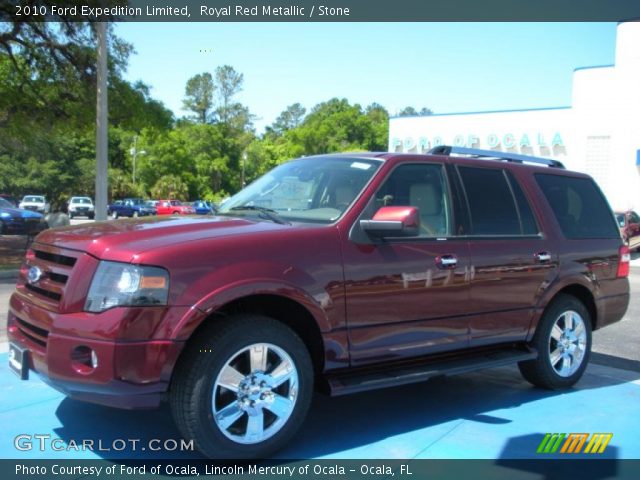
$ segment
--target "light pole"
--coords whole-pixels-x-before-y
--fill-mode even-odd
[[[244,188],[245,186],[245,165],[247,158],[247,153],[245,152],[243,152],[242,156],[242,160],[241,179],[241,188]]]
[[[130,149],[130,153],[132,156],[133,162],[132,177],[133,183],[135,186],[136,180],[136,162],[137,156],[138,154],[142,155],[147,154],[145,150],[138,151],[137,148],[137,141],[138,137],[136,134],[134,137],[134,146]]]

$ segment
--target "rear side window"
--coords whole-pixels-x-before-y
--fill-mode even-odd
[[[547,174],[535,174],[536,179],[552,209],[565,237],[572,239],[589,238],[616,238],[620,236],[612,213],[603,195],[592,179],[584,178],[579,178]]]
[[[492,169],[468,167],[458,167],[466,195],[471,221],[471,227],[472,235],[523,235],[519,214],[511,188],[502,169]]]

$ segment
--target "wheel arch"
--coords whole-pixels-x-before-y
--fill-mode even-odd
[[[186,339],[186,344],[181,355],[188,349],[189,343],[198,337],[198,332],[210,327],[212,322],[218,321],[233,315],[252,313],[262,315],[278,321],[289,327],[298,335],[308,348],[316,374],[324,370],[325,348],[321,330],[316,318],[307,307],[300,302],[282,295],[271,293],[257,293],[238,297],[228,301],[202,317],[200,322],[193,329],[193,323]]]

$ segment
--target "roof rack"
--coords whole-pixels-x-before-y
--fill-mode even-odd
[[[563,163],[557,160],[510,153],[506,152],[490,150],[486,150],[454,146],[440,145],[431,149],[426,153],[437,155],[450,155],[453,153],[474,156],[478,158],[482,158],[502,160],[519,163],[525,163],[540,164],[557,168],[565,169]]]

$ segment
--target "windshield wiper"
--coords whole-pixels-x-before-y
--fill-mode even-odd
[[[246,205],[242,206],[236,206],[229,209],[231,211],[256,211],[262,213],[261,218],[266,218],[278,224],[288,225],[290,223],[282,218],[275,210],[264,207]]]

